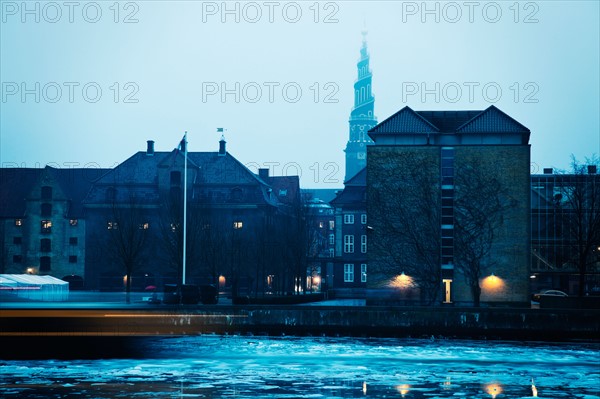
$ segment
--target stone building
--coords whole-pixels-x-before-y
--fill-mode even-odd
[[[82,201],[95,179],[109,170],[94,168],[69,168],[61,169],[47,166],[43,168],[0,168],[0,214],[0,236],[2,240],[2,273],[24,273],[50,275],[71,282],[71,289],[82,288],[85,262],[85,218]]]
[[[364,296],[364,289],[367,283],[368,270],[367,253],[367,245],[368,235],[366,193],[367,169],[363,168],[353,177],[345,182],[345,188],[337,194],[336,198],[330,202],[335,209],[335,244],[335,258],[332,287],[348,296]]]
[[[189,152],[187,167],[187,230],[185,283],[206,284],[219,284],[221,289],[230,290],[236,295],[271,292],[291,292],[297,279],[306,277],[306,269],[301,270],[291,252],[296,249],[292,235],[293,209],[299,202],[298,177],[268,177],[268,170],[261,170],[256,176],[227,151],[225,140],[221,139],[217,152]],[[184,153],[182,149],[165,152],[154,151],[154,141],[148,141],[147,149],[137,153],[95,181],[83,203],[86,213],[86,287],[91,289],[120,290],[125,283],[127,263],[132,271],[131,283],[134,289],[183,281],[183,243]]]
[[[529,130],[494,106],[481,111],[414,111],[407,106],[368,132],[376,144],[368,147],[367,184],[367,211],[370,228],[368,262],[369,266],[368,293],[371,300],[419,301],[430,304],[443,303],[473,304],[484,303],[526,303],[529,299],[530,245],[530,192],[529,175],[530,161]]]

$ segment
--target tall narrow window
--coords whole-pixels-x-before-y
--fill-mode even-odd
[[[367,222],[367,214],[361,214],[361,224],[366,224]]]
[[[361,264],[361,282],[365,283],[366,281],[367,283],[367,264]]]
[[[42,220],[41,223],[41,233],[46,234],[52,233],[51,232],[52,226],[52,222],[49,220]]]
[[[354,235],[345,235],[344,238],[344,252],[347,253],[354,253]]]
[[[354,264],[344,264],[344,282],[354,282]]]
[[[367,253],[367,236],[365,235],[361,235],[361,253]]]
[[[329,234],[329,243],[330,245],[334,245],[335,243],[335,235],[333,234]]]
[[[354,224],[354,214],[344,214],[344,224]]]

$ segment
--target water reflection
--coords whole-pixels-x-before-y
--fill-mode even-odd
[[[503,398],[537,397],[537,386],[544,386],[544,397],[598,397],[600,392],[597,382],[600,377],[599,345],[528,345],[513,343],[466,341],[330,338],[287,338],[202,336],[177,338],[154,338],[145,344],[149,359],[46,360],[23,361],[1,360],[0,397],[5,398],[149,398],[167,397],[244,398],[294,398],[401,397],[422,399],[434,397]]]

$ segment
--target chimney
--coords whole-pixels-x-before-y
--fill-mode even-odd
[[[258,168],[259,176],[261,179],[268,179],[269,177],[269,169],[267,168]]]
[[[220,141],[219,142],[219,151],[218,155],[221,156],[225,156],[226,154],[226,142],[224,138],[224,136],[222,136]]]
[[[153,156],[154,154],[154,141],[152,140],[148,140],[147,143],[147,150],[146,154],[149,156]]]
[[[543,174],[553,174],[553,168],[544,168],[543,170]]]
[[[588,174],[596,174],[597,172],[597,166],[595,165],[589,165],[587,166]]]

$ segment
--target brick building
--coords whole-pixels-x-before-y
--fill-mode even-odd
[[[529,130],[494,106],[482,111],[414,111],[407,106],[368,132],[376,144],[368,147],[367,182],[367,213],[371,231],[369,235],[369,297],[374,300],[408,300],[429,303],[477,303],[478,293],[483,303],[526,303],[529,297],[530,247],[530,192],[529,175],[530,161]]]

